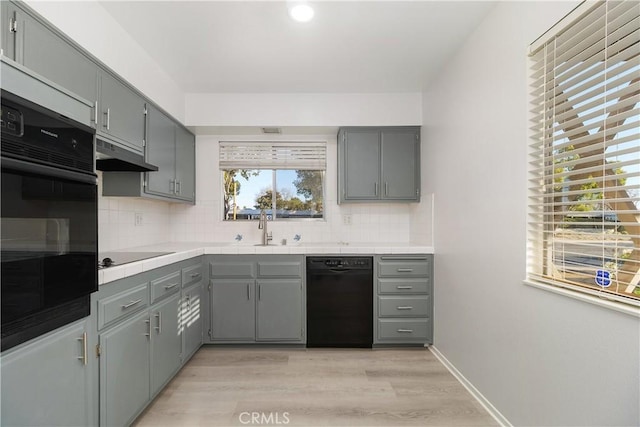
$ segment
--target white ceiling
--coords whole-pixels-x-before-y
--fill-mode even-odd
[[[420,92],[475,28],[495,3],[486,1],[311,1],[316,17],[308,24],[295,23],[287,15],[287,1],[108,1],[100,3],[174,80],[187,93],[357,93]]]

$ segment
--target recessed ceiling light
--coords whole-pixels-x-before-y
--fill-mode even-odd
[[[304,3],[300,4],[296,4],[289,8],[289,14],[294,21],[303,22],[308,22],[312,19],[314,15],[314,11],[312,7],[307,4]]]

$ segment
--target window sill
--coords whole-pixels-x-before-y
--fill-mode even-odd
[[[541,289],[578,300],[636,317],[640,319],[640,307],[636,307],[602,297],[572,290],[571,289],[530,280],[526,279],[522,281],[526,285]]]

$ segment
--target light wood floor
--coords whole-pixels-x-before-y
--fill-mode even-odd
[[[252,425],[325,426],[496,426],[497,424],[481,406],[427,349],[375,349],[277,349],[249,348],[235,349],[204,346],[136,421],[135,426],[233,426]]]

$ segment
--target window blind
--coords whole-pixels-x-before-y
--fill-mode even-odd
[[[318,142],[221,142],[219,148],[219,161],[220,169],[285,169],[308,170],[326,170],[326,143]]]
[[[590,2],[588,10],[562,28],[554,27],[555,34],[545,37],[545,43],[536,42],[530,54],[530,98],[532,102],[529,155],[528,279],[606,297],[634,305],[640,305],[640,2],[630,0]]]

